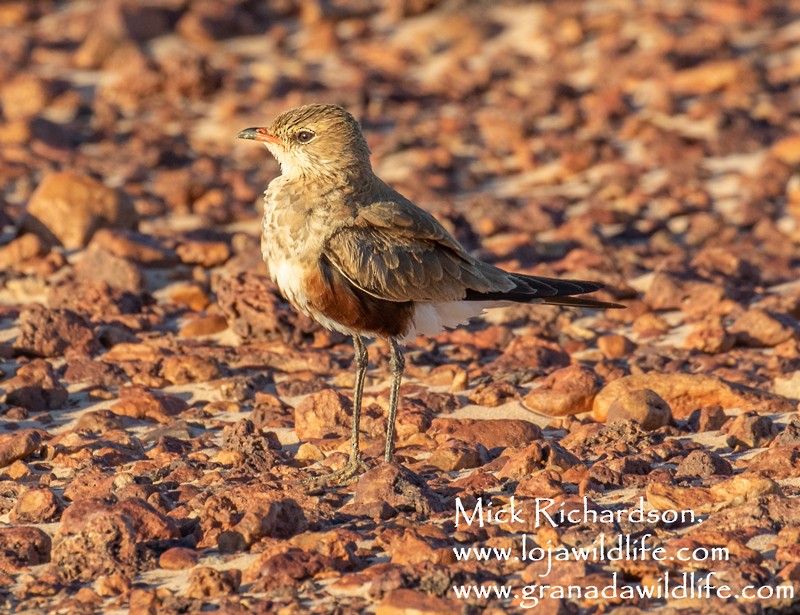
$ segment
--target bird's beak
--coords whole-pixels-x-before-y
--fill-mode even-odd
[[[253,140],[281,145],[283,144],[280,139],[274,136],[265,128],[254,127],[252,128],[248,128],[240,132],[235,137],[241,139]]]

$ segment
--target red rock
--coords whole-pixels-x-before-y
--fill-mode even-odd
[[[570,362],[569,355],[555,344],[532,336],[515,337],[505,348],[502,355],[488,367],[499,372],[513,372],[521,369],[530,370],[535,370],[540,373],[548,373],[554,370],[568,366]]]
[[[520,479],[514,492],[517,497],[538,498],[554,498],[559,496],[563,496],[566,492],[565,488],[558,472],[552,471],[539,471],[531,475],[525,476]]]
[[[443,442],[449,439],[478,443],[489,451],[496,448],[515,447],[524,446],[541,437],[541,430],[534,424],[527,421],[515,419],[489,419],[483,420],[465,419],[434,418],[431,424],[431,434],[438,442]]]
[[[132,228],[137,224],[137,216],[128,198],[116,190],[107,187],[93,178],[68,171],[48,175],[42,181],[29,201],[26,215],[22,222],[22,228],[37,235],[48,242],[63,245],[68,249],[76,249],[86,246],[93,233],[101,227]]]
[[[722,475],[727,476],[732,474],[733,470],[729,462],[719,455],[711,451],[700,449],[691,452],[677,467],[675,473],[676,478],[692,478],[696,477],[703,478],[707,478],[714,475]]]
[[[249,273],[242,273],[235,276],[221,276],[217,279],[212,279],[212,291],[216,294],[217,302],[234,333],[251,343],[260,341],[282,339],[297,338],[303,335],[312,335],[321,328],[308,318],[301,316],[276,294],[276,289],[266,276],[257,275]]]
[[[162,362],[162,374],[165,379],[173,384],[184,384],[196,382],[207,382],[215,379],[219,377],[220,373],[216,363],[213,359],[201,357],[195,355],[181,354],[165,357]]]
[[[462,605],[457,602],[422,593],[409,589],[397,589],[387,593],[376,609],[376,615],[408,615],[412,613],[422,615],[460,615],[462,611]]]
[[[761,473],[777,480],[800,477],[800,445],[796,444],[788,446],[777,446],[761,452],[748,460],[746,466],[748,472]]]
[[[328,388],[308,396],[295,408],[295,431],[299,439],[303,440],[330,437],[346,437],[350,435],[352,420],[352,401],[342,394]],[[365,406],[362,413],[361,429],[363,433],[373,437],[385,432],[385,419],[372,408]]]
[[[193,318],[180,327],[179,337],[195,337],[211,335],[224,331],[228,328],[228,324],[227,320],[223,315],[213,314],[208,316],[197,318]]]
[[[783,138],[777,141],[772,147],[772,154],[780,160],[788,164],[793,165],[800,163],[800,135],[795,134]]]
[[[400,530],[386,530],[380,534],[376,542],[390,555],[392,563],[400,565],[416,565],[427,562],[439,565],[446,565],[455,563],[456,559],[452,547],[453,541],[437,528],[425,527],[417,528],[407,528]]]
[[[172,287],[170,294],[170,302],[180,305],[185,306],[194,311],[201,311],[206,309],[211,303],[211,299],[205,289],[199,285],[194,283],[179,283]]]
[[[107,498],[111,495],[114,488],[114,482],[115,476],[96,467],[89,467],[74,478],[65,489],[63,494],[64,499],[76,502],[82,499],[98,500]]]
[[[116,596],[126,594],[131,591],[131,579],[119,573],[113,573],[108,575],[100,575],[97,579],[95,586],[99,595],[104,596]]]
[[[231,250],[228,244],[224,242],[217,242],[183,241],[178,247],[176,251],[179,257],[183,263],[191,265],[200,265],[207,268],[219,266],[225,263],[231,257]]]
[[[438,497],[430,491],[424,481],[406,469],[395,463],[383,463],[359,477],[351,509],[354,514],[364,514],[379,518],[386,518],[396,515],[397,511],[414,512],[422,514],[429,514],[431,510],[437,510],[442,507]]]
[[[303,510],[296,501],[290,498],[282,498],[278,494],[272,495],[259,494],[253,496],[241,520],[230,530],[222,533],[217,541],[221,552],[233,552],[247,548],[263,537],[286,538],[303,531],[307,528],[307,521]]]
[[[724,430],[727,435],[726,440],[728,446],[737,450],[746,450],[752,448],[766,447],[778,433],[778,429],[767,416],[761,416],[753,412],[745,412],[738,415]]]
[[[9,517],[10,521],[17,524],[37,524],[57,521],[61,515],[62,506],[51,489],[46,488],[32,488],[22,490],[15,506]]]
[[[654,310],[668,310],[677,309],[694,314],[718,313],[714,310],[719,310],[725,295],[724,289],[707,282],[689,279],[683,279],[667,272],[659,272],[654,277],[650,286],[644,296],[643,301]]]
[[[119,38],[141,42],[155,38],[171,32],[171,22],[173,6],[159,2],[126,0],[113,0],[110,2],[104,3],[94,15],[93,27],[105,29]]]
[[[141,312],[144,302],[143,297],[138,294],[123,291],[100,280],[66,278],[52,285],[48,291],[48,304],[53,308],[64,308],[73,310],[77,312],[99,316],[105,319],[111,315],[132,314]]]
[[[119,416],[127,416],[138,419],[150,420],[162,423],[168,423],[173,420],[174,416],[178,415],[188,407],[187,403],[178,397],[170,395],[155,394],[141,387],[120,388],[120,400],[111,406],[110,410]]]
[[[296,587],[305,580],[320,574],[324,569],[334,569],[331,559],[322,555],[293,548],[289,548],[287,551],[270,556],[264,562],[259,561],[249,568],[247,572],[248,580],[253,579],[254,583],[250,586],[252,591],[261,592],[269,592],[281,588],[289,588]]]
[[[51,543],[50,537],[40,529],[31,527],[0,527],[0,572],[15,572],[28,566],[36,566],[50,561]]]
[[[574,455],[554,442],[544,442],[538,441],[531,444],[522,450],[510,456],[498,473],[498,478],[509,478],[513,480],[521,480],[540,470],[548,469],[563,471],[580,464],[580,460]]]
[[[730,328],[730,332],[736,335],[738,341],[744,345],[758,347],[772,347],[798,337],[798,328],[786,319],[769,313],[763,309],[754,308],[749,310],[739,317]]]
[[[715,431],[720,429],[728,419],[728,418],[721,406],[714,405],[701,408],[695,411],[688,417],[688,421],[693,430],[697,432]]]
[[[327,436],[344,436],[349,433],[352,411],[351,401],[342,394],[332,390],[327,389],[309,396],[295,408],[295,431],[300,439],[317,438],[323,438]]]
[[[443,471],[448,472],[478,467],[487,461],[487,455],[485,449],[480,445],[470,444],[457,440],[447,440],[435,449],[432,455],[426,460],[426,464],[436,467]]]
[[[194,567],[197,563],[199,555],[195,550],[182,547],[172,547],[160,555],[159,560],[159,566],[164,569],[169,570],[180,570]]]
[[[580,365],[574,365],[557,370],[549,375],[540,386],[532,389],[526,396],[523,403],[529,409],[548,416],[561,416],[586,412],[591,410],[593,400],[601,388],[601,380],[591,368]]]
[[[195,568],[190,574],[188,587],[186,591],[186,597],[202,599],[237,593],[241,582],[241,570],[236,569],[222,570],[218,570],[203,566]]]
[[[162,246],[157,239],[151,236],[128,230],[103,228],[96,231],[89,244],[89,249],[101,248],[104,253],[109,253],[120,258],[147,266],[154,267],[163,267],[176,264],[178,260],[174,252]]]
[[[609,423],[619,420],[636,420],[646,431],[651,431],[667,425],[671,422],[671,411],[669,405],[656,393],[649,389],[640,389],[638,390],[625,390],[610,403],[605,421]],[[598,420],[597,416],[593,417]]]
[[[625,390],[651,389],[669,404],[675,418],[686,418],[694,409],[717,405],[726,408],[742,408],[755,411],[762,410],[772,412],[792,412],[793,406],[784,399],[764,391],[726,382],[715,377],[701,374],[663,373],[650,373],[622,377],[607,384],[595,398],[593,406],[593,417],[597,420],[604,420],[611,404]]]
[[[0,468],[8,466],[17,460],[24,459],[38,451],[41,445],[42,439],[38,431],[30,429],[10,434],[4,434],[0,435]]]
[[[85,355],[71,356],[67,364],[63,379],[66,383],[85,383],[91,386],[107,388],[119,387],[127,382],[123,371],[118,367],[99,360],[94,360],[90,357]]]
[[[743,60],[738,59],[734,60],[727,60],[709,61],[693,67],[684,69],[676,73],[671,81],[671,88],[676,92],[686,94],[706,94],[735,85],[748,78],[750,71],[749,67]]]
[[[26,233],[10,242],[6,245],[0,247],[0,269],[5,269],[13,267],[27,260],[41,255],[46,252],[46,248],[38,236],[30,233]]]
[[[135,263],[110,253],[99,247],[91,247],[84,251],[81,258],[74,267],[76,278],[105,282],[112,288],[135,293],[139,292],[145,288],[145,278]]]
[[[604,357],[608,359],[619,359],[630,355],[637,346],[625,336],[616,334],[610,334],[601,336],[597,338],[597,344]]]
[[[21,73],[12,79],[7,81],[0,89],[0,101],[5,119],[11,121],[30,118],[39,114],[44,110],[52,95],[50,85],[40,77],[30,73]]]
[[[129,343],[122,342],[114,345],[102,358],[106,362],[115,363],[129,361],[157,362],[167,355],[162,349],[149,344]]]
[[[123,429],[133,422],[128,419],[118,415],[106,409],[91,411],[82,414],[75,425],[74,430],[77,432],[94,432],[98,434],[103,434],[110,431]]]
[[[500,382],[492,381],[487,383],[483,383],[477,386],[468,396],[470,403],[482,406],[495,407],[520,398],[520,396],[515,387],[506,382]]]
[[[688,349],[695,350],[711,354],[715,354],[727,352],[732,348],[735,342],[735,337],[727,332],[719,316],[712,316],[704,319],[692,327],[684,342],[684,347]]]
[[[22,310],[19,317],[20,332],[14,344],[15,348],[26,354],[43,357],[63,356],[67,351],[88,354],[98,351],[100,347],[89,324],[82,316],[70,310],[62,309],[48,309],[36,303]]]
[[[146,502],[136,499],[125,500],[115,505],[108,505],[99,500],[85,499],[74,503],[64,511],[61,523],[53,541],[52,558],[60,576],[67,580],[91,581],[99,575],[119,573],[130,578],[144,563],[145,552],[138,548],[139,543],[155,540],[177,539],[179,532],[173,522],[156,511]]]

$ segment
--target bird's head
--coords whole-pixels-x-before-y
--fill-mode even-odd
[[[294,178],[347,177],[360,173],[371,172],[368,147],[357,121],[347,110],[335,105],[312,104],[292,109],[281,114],[267,127],[257,127],[245,129],[238,134],[237,138],[261,141],[279,162],[283,175]]]

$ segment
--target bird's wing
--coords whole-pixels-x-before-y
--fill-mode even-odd
[[[447,232],[435,218],[395,192],[393,198],[376,202],[361,209],[353,224],[339,229],[329,238],[324,251],[325,259],[356,287],[373,296],[390,301],[487,301],[540,302],[587,307],[622,307],[589,299],[560,299],[599,290],[604,285],[593,282],[547,278],[507,272],[473,257]]]
[[[512,289],[514,285],[506,273],[470,256],[450,234],[431,215],[408,202],[394,199],[390,201],[379,201],[361,209],[353,224],[338,230],[328,240],[324,253],[329,262],[355,286],[376,297],[391,301],[450,301],[464,299],[468,290],[483,292]]]

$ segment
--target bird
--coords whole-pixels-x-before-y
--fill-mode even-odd
[[[282,112],[268,126],[243,129],[235,137],[262,143],[280,164],[281,174],[270,182],[265,192],[260,245],[270,277],[285,299],[298,311],[308,316],[326,328],[353,338],[355,374],[350,454],[343,468],[319,479],[321,484],[344,485],[354,481],[365,467],[359,445],[359,426],[363,389],[369,358],[364,339],[381,338],[389,342],[391,379],[384,460],[391,463],[394,455],[394,429],[405,362],[402,346],[420,335],[435,335],[443,329],[456,327],[492,308],[517,303],[539,303],[547,305],[595,308],[618,308],[622,305],[576,296],[600,290],[602,283],[541,277],[506,271],[473,256],[430,214],[381,180],[372,169],[368,145],[357,119],[343,107],[330,104],[310,104]]]

